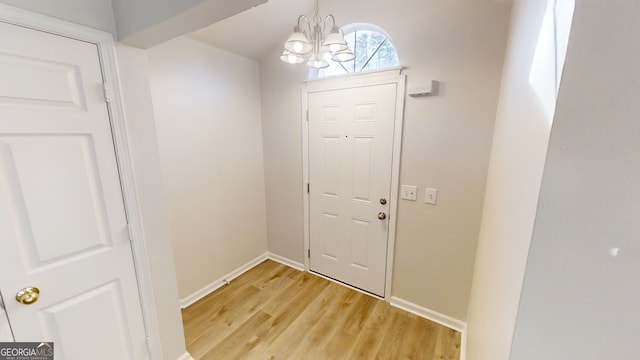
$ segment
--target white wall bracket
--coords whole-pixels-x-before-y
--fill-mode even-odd
[[[430,80],[424,85],[409,89],[408,95],[415,98],[420,97],[434,96],[438,95],[439,86],[439,82],[434,80]]]

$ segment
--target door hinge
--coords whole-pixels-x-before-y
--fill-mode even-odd
[[[134,240],[133,230],[132,225],[128,223],[127,226],[128,234],[130,242],[133,242]]]
[[[308,250],[308,258],[310,258],[310,247]]]
[[[310,183],[307,183],[307,193],[310,193]]]
[[[309,111],[307,108],[306,113],[306,120],[308,123],[309,119]]]
[[[111,101],[111,93],[109,87],[107,83],[103,83],[102,85],[103,89],[105,102],[110,103]]]

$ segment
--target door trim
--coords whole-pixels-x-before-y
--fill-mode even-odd
[[[391,287],[395,246],[395,239],[399,193],[399,182],[405,91],[406,75],[402,74],[402,67],[393,69],[354,75],[331,79],[316,79],[305,82],[301,90],[302,154],[303,161],[302,182],[304,230],[304,268],[307,272],[311,269],[308,254],[310,247],[310,195],[307,191],[307,185],[309,181],[309,144],[308,97],[310,93],[375,85],[396,84],[396,105],[393,142],[393,151],[391,175],[391,190],[389,216],[389,228],[387,250],[385,284],[385,301],[391,301]]]
[[[98,54],[103,74],[103,81],[108,85],[109,96],[108,109],[117,163],[127,219],[129,224],[132,238],[131,244],[144,323],[149,349],[150,359],[162,359],[159,328],[152,288],[151,275],[136,190],[127,138],[124,110],[121,95],[120,84],[116,61],[114,40],[111,34],[54,18],[6,5],[0,3],[0,21],[11,24],[16,25],[95,44],[98,49]]]

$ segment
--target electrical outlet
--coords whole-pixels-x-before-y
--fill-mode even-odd
[[[425,191],[425,198],[424,202],[428,204],[436,205],[437,201],[437,194],[438,190],[436,189],[426,188]]]
[[[401,188],[401,199],[407,200],[416,201],[417,197],[417,186],[407,185],[402,185]]]

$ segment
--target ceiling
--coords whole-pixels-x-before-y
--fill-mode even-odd
[[[299,15],[304,14],[311,17],[313,10],[314,0],[269,0],[261,4],[187,35],[192,38],[211,45],[218,48],[256,60],[262,59],[269,51],[283,43],[291,32]],[[511,5],[513,0],[482,0],[506,5]]]
[[[294,26],[299,15],[312,12],[313,6],[313,0],[270,0],[264,4],[252,8],[202,29],[187,35],[192,38],[209,44],[215,47],[253,59],[259,60],[270,50],[285,41]]]

